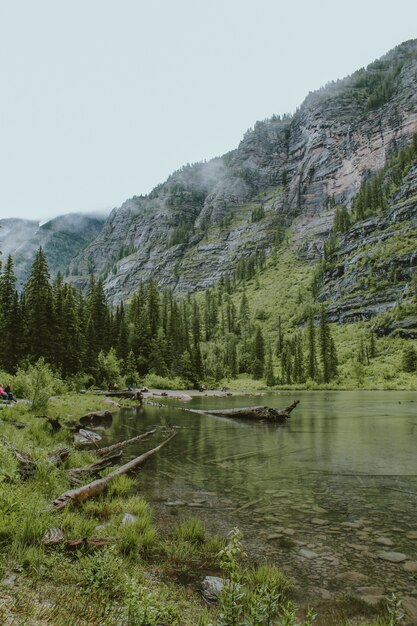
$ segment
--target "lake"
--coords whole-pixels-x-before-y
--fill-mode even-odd
[[[233,396],[224,399],[200,396],[187,403],[161,397],[167,407],[146,406],[123,410],[115,416],[106,437],[110,442],[131,437],[157,424],[178,426],[178,435],[153,459],[138,474],[138,489],[153,506],[157,523],[166,528],[189,516],[198,515],[212,533],[226,533],[236,525],[242,530],[246,551],[256,560],[267,559],[274,562],[295,579],[304,597],[328,599],[349,591],[373,599],[387,591],[397,591],[403,596],[417,593],[417,394],[413,392],[297,392],[270,392],[260,396]],[[240,421],[182,410],[264,405],[283,409],[295,399],[301,400],[287,424],[279,425]],[[129,448],[125,454],[132,458],[155,445],[151,439]]]

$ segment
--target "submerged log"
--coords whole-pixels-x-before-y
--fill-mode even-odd
[[[104,477],[96,480],[78,488],[67,491],[58,497],[53,503],[53,507],[55,511],[60,511],[67,506],[70,502],[79,503],[99,495],[105,491],[109,483],[116,477],[131,471],[143,463],[154,455],[176,435],[176,432],[156,447],[135,458],[127,463],[121,466]]]
[[[152,434],[156,432],[156,429],[151,430],[126,440],[122,441],[96,450],[96,454],[101,457],[112,453],[118,450],[122,450],[129,445],[147,437]]]
[[[297,399],[289,406],[283,409],[275,409],[270,407],[262,406],[235,408],[220,410],[207,410],[201,412],[219,416],[241,419],[252,419],[254,420],[271,422],[282,423],[286,422],[294,408],[300,403]]]

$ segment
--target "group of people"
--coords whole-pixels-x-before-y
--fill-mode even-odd
[[[14,397],[9,384],[7,386],[3,388],[3,387],[0,383],[0,397],[1,399],[13,402],[17,402],[16,398]]]

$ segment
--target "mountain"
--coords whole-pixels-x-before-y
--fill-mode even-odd
[[[28,275],[37,250],[41,245],[45,253],[52,276],[56,275],[59,271],[66,274],[70,260],[98,235],[105,221],[104,217],[73,213],[61,216],[53,219],[41,225],[37,221],[9,218],[11,219],[0,219],[0,248],[3,260],[10,254],[14,259],[15,272],[19,285],[24,283]]]
[[[147,196],[133,197],[111,213],[99,234],[71,263],[72,280],[81,285],[86,284],[89,272],[93,271],[102,276],[107,294],[114,303],[128,298],[141,282],[153,277],[162,286],[168,286],[180,293],[201,290],[213,285],[220,277],[233,275],[240,260],[253,258],[260,250],[268,256],[282,244],[284,233],[299,256],[309,264],[318,260],[330,235],[336,206],[341,205],[350,208],[360,185],[383,167],[389,158],[409,142],[417,127],[417,39],[402,44],[380,59],[342,80],[336,81],[309,95],[293,116],[278,116],[259,122],[244,136],[237,149],[210,161],[186,166],[173,174]],[[334,300],[339,297],[328,286],[326,294]],[[362,235],[361,226],[356,225],[356,244]],[[385,215],[383,219],[390,222],[390,215]],[[375,229],[380,229],[376,216]]]

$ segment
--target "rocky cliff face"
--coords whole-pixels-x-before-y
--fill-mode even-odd
[[[76,258],[70,267],[76,282],[85,284],[89,270],[103,275],[107,293],[114,302],[128,298],[141,281],[154,277],[161,286],[169,286],[178,291],[193,291],[210,287],[220,276],[232,273],[239,258],[248,257],[261,248],[268,254],[274,248],[279,228],[292,225],[294,247],[310,262],[319,256],[332,224],[334,201],[349,205],[362,180],[380,168],[390,154],[406,143],[417,128],[417,40],[403,44],[378,61],[346,78],[309,95],[293,117],[275,118],[256,124],[245,136],[236,150],[209,162],[188,166],[177,172],[146,197],[135,197],[111,214],[99,236]]]
[[[325,274],[323,287],[319,296],[320,300],[329,302],[329,316],[332,321],[345,322],[367,320],[380,313],[391,310],[398,304],[406,304],[414,294],[415,288],[414,281],[417,275],[417,164],[408,173],[390,208],[385,214],[371,217],[355,224],[344,236],[340,237],[339,245],[334,257],[334,267]],[[413,319],[413,328],[417,327],[417,319]]]
[[[70,261],[75,256],[93,239],[98,235],[106,218],[77,214],[68,214],[49,221],[41,226],[37,221],[14,219],[0,219],[0,249],[3,260],[10,254],[13,258],[18,287],[24,283],[28,276],[37,250],[42,246],[47,258],[52,277],[60,271],[64,274],[67,272]]]

